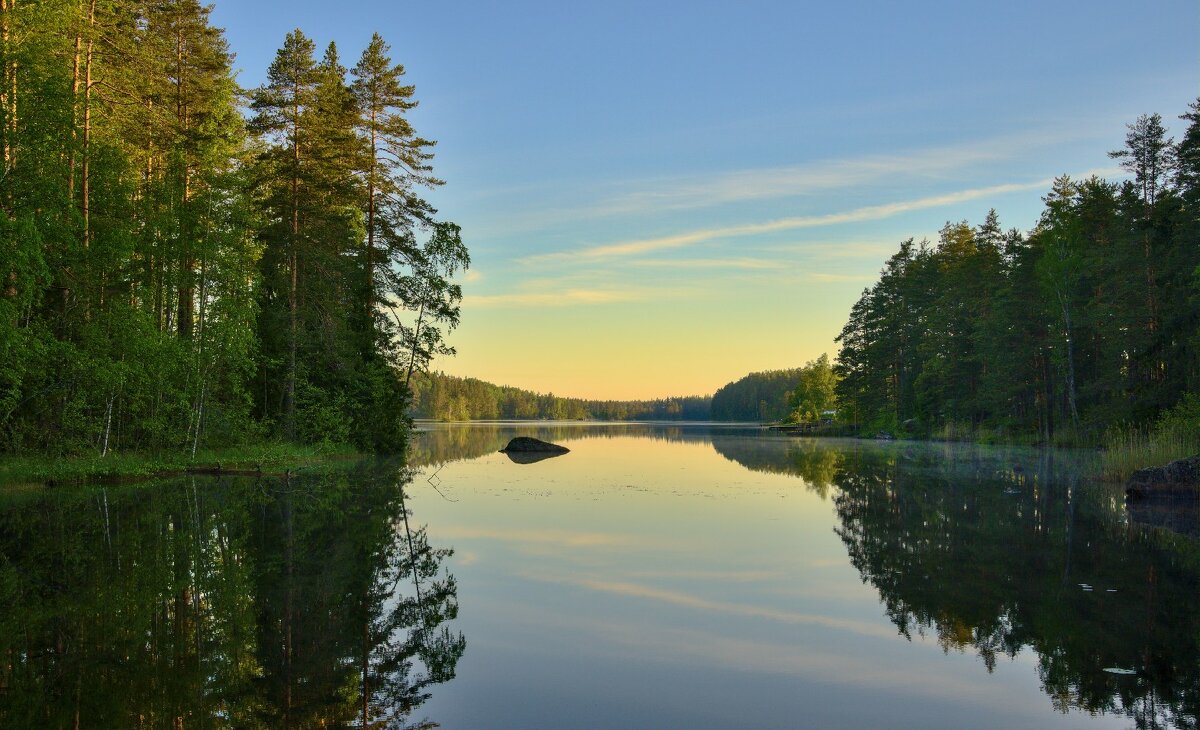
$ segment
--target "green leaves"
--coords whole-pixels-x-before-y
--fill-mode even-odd
[[[430,171],[432,142],[417,135],[403,114],[417,103],[377,35],[358,64],[353,88],[332,44],[318,63],[313,42],[297,29],[286,36],[244,120],[224,33],[210,24],[210,8],[195,0],[151,4],[121,0],[78,3],[56,0],[0,7],[0,21],[8,31],[0,42],[0,356],[0,448],[11,450],[93,451],[214,446],[262,436],[265,427],[308,441],[352,441],[360,446],[395,451],[404,448],[406,396],[398,371],[411,363],[380,303],[426,312],[414,333],[418,358],[450,353],[443,335],[457,324],[461,291],[451,279],[469,260],[457,226],[437,219],[418,188],[439,184]]]
[[[1200,264],[1200,251],[1195,247],[1198,196],[1186,163],[1200,123],[1200,114],[1183,117],[1192,123],[1178,154],[1156,115],[1144,116],[1131,126],[1125,149],[1113,154],[1135,178],[1120,185],[1093,177],[1079,182],[1063,175],[1055,180],[1036,228],[1026,237],[1015,231],[1003,233],[994,212],[975,230],[966,223],[947,223],[934,250],[905,241],[883,269],[879,282],[862,294],[840,336],[838,396],[843,414],[869,428],[887,430],[909,423],[917,433],[978,433],[994,429],[1004,437],[1052,442],[1096,442],[1110,423],[1146,423],[1200,383],[1200,315],[1191,274]]]

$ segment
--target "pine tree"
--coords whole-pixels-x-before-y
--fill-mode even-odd
[[[269,69],[267,84],[255,91],[251,107],[256,113],[250,122],[251,131],[275,143],[260,156],[263,166],[260,173],[269,190],[266,202],[270,223],[265,233],[267,247],[264,256],[263,318],[259,326],[260,332],[275,330],[283,297],[286,292],[286,332],[284,380],[278,412],[283,420],[283,432],[289,438],[295,438],[297,369],[300,250],[303,246],[301,213],[304,197],[309,191],[302,189],[308,160],[303,156],[310,132],[306,124],[314,98],[317,77],[313,43],[298,29],[288,34]],[[264,339],[264,345],[273,350],[279,344]],[[264,402],[264,415],[277,412]],[[272,378],[274,368],[268,368],[263,377]]]
[[[417,188],[438,186],[443,182],[432,176],[431,164],[433,142],[418,136],[406,117],[406,113],[417,106],[413,86],[402,84],[405,68],[391,61],[387,44],[376,32],[353,70],[354,81],[352,85],[359,112],[358,130],[368,145],[368,157],[364,172],[366,225],[365,264],[367,284],[367,304],[370,309],[379,300],[383,282],[377,280],[378,268],[396,264],[402,265],[416,257],[414,231],[431,223],[434,210],[417,195]]]

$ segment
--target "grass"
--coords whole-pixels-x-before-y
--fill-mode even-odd
[[[1188,393],[1155,424],[1146,428],[1121,427],[1110,429],[1105,438],[1105,448],[1101,458],[1101,478],[1112,481],[1124,481],[1137,469],[1155,466],[1162,466],[1174,460],[1200,454],[1200,393]]]
[[[1106,438],[1100,464],[1101,476],[1105,481],[1125,481],[1137,469],[1165,465],[1172,461],[1200,453],[1200,430],[1188,428],[1169,423],[1165,423],[1150,429],[1127,428],[1113,429]]]
[[[981,436],[980,431],[968,421],[956,421],[952,420],[933,430],[930,436],[930,440],[941,441],[964,442],[981,442]]]
[[[194,459],[189,452],[167,452],[110,454],[106,456],[90,455],[59,458],[42,456],[0,457],[0,484],[41,482],[48,483],[78,483],[141,478],[179,473],[189,468],[220,466],[227,469],[260,469],[265,472],[295,471],[336,460],[356,458],[361,455],[349,446],[323,445],[309,446],[275,442],[264,443],[198,451]]]

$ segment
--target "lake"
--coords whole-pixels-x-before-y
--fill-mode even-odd
[[[8,658],[0,683],[0,727],[276,727],[363,726],[491,728],[1195,727],[1200,707],[1200,555],[1195,503],[1126,510],[1121,488],[1089,480],[1090,453],[957,445],[790,438],[730,424],[422,424],[408,466],[380,460],[284,479],[195,477],[108,488],[7,487],[0,496],[0,637]],[[514,434],[536,436],[571,448],[565,455],[522,465],[497,452]]]

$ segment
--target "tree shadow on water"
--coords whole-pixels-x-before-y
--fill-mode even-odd
[[[38,490],[0,497],[0,646],[7,660],[0,681],[0,727],[432,727],[418,712],[435,685],[451,680],[466,646],[464,637],[447,626],[458,615],[457,585],[442,565],[452,550],[432,547],[406,507],[404,489],[412,474],[395,466],[367,465],[345,472],[280,479],[186,478],[118,489]]]

